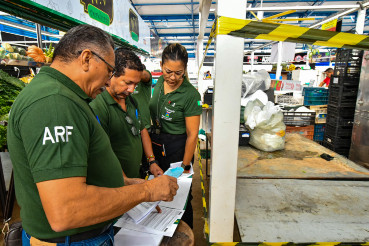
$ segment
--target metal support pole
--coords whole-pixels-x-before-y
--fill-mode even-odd
[[[210,242],[233,242],[234,216],[237,170],[240,110],[242,73],[243,61],[244,39],[225,35],[217,35],[215,42],[215,79],[214,83],[213,108],[212,146],[211,156],[212,164],[211,166],[209,224],[209,238]],[[217,9],[217,15],[241,19],[245,18],[246,0],[218,0]]]
[[[42,49],[43,48],[42,45],[42,38],[41,29],[41,25],[36,23],[36,27],[37,41],[38,47]]]
[[[261,20],[263,19],[264,11],[258,11],[257,14],[258,19]],[[260,3],[259,7],[262,8],[263,4],[263,0],[261,0]]]
[[[362,8],[364,9],[360,9],[358,12],[356,26],[356,33],[359,34],[363,34],[365,23],[366,12],[367,8]]]
[[[283,46],[283,42],[279,41],[278,44],[278,54],[277,65],[276,74],[276,78],[278,81],[281,75],[282,68],[281,64],[282,62]]]
[[[195,34],[195,30],[194,15],[194,4],[193,0],[191,0],[191,11],[192,19],[193,35],[193,44],[195,50],[196,48]]]

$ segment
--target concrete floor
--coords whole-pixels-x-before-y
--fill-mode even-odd
[[[204,234],[204,211],[202,201],[202,194],[201,190],[199,166],[197,152],[195,155],[194,171],[195,173],[193,178],[192,191],[193,198],[192,202],[194,218],[194,226],[193,231],[195,239],[195,246],[207,246],[208,244]],[[206,203],[208,204],[209,198],[209,178],[206,177],[205,168],[205,160],[202,161],[203,167],[204,182]]]

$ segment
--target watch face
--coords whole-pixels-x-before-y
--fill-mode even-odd
[[[185,171],[186,169],[186,171],[191,169],[191,165],[186,165],[184,169]]]

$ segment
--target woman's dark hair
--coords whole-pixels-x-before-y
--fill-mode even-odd
[[[134,52],[124,48],[119,48],[115,50],[115,64],[116,72],[114,76],[118,77],[125,74],[125,69],[130,69],[138,71],[143,71],[144,69],[143,64],[142,64],[140,59],[139,58]]]
[[[187,51],[185,47],[178,43],[171,43],[173,44],[169,44],[164,50],[162,54],[162,64],[164,64],[166,60],[178,61],[178,60],[182,61],[185,67],[187,67],[188,59],[188,55]]]
[[[90,25],[80,25],[70,29],[61,39],[55,48],[54,55],[54,59],[60,59],[61,61],[68,62],[74,59],[79,56],[78,52],[88,48],[96,52],[100,55],[106,54],[109,49],[112,48],[114,49],[114,43],[110,35],[101,29]]]

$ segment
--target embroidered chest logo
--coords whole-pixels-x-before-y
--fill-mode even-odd
[[[172,120],[171,115],[171,114],[175,113],[175,110],[170,109],[166,107],[165,106],[166,113],[160,117],[165,120],[170,121]]]

